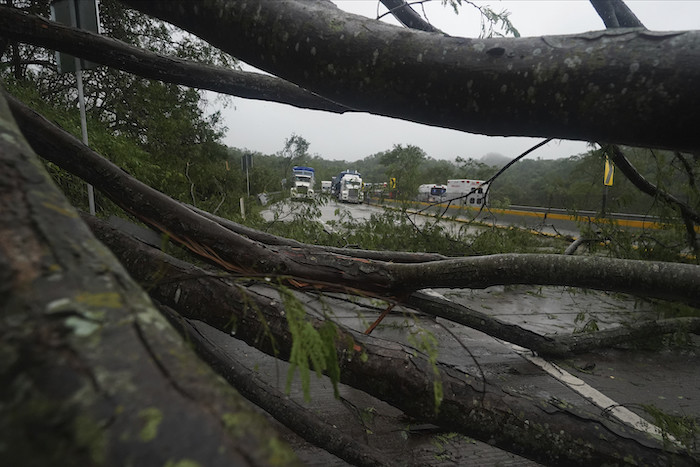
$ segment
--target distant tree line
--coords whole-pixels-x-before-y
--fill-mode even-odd
[[[596,211],[601,210],[603,191],[604,154],[600,150],[592,149],[585,153],[557,159],[524,158],[502,174],[492,186],[491,201],[497,205],[521,205]],[[437,159],[427,156],[419,147],[398,145],[392,149],[376,153],[354,162],[323,159],[322,155],[297,154],[295,163],[312,166],[317,172],[317,181],[328,180],[347,168],[358,170],[366,183],[383,183],[396,176],[410,177],[413,190],[420,184],[446,184],[448,179],[464,178],[486,180],[500,169],[501,165],[490,165],[473,158],[458,158],[454,161]],[[693,201],[688,178],[684,176],[683,159],[671,151],[630,149],[624,152],[644,177],[688,202]],[[664,207],[652,197],[639,196],[639,192],[621,172],[615,173],[613,186],[608,188],[607,211],[641,214],[658,214],[664,211]],[[288,156],[281,151],[275,155],[256,153],[250,188],[255,192],[276,191],[282,178],[287,176]],[[421,154],[415,161],[414,174],[406,174],[406,159],[412,154]],[[229,147],[230,158],[240,158],[244,151]]]

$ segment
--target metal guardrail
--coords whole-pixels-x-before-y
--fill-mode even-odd
[[[528,217],[536,217],[571,221],[575,222],[583,220],[601,223],[613,221],[619,225],[626,227],[659,229],[665,227],[657,216],[649,216],[638,214],[616,213],[610,213],[601,218],[597,212],[588,210],[571,211],[567,209],[517,205],[511,205],[507,208],[500,208],[488,207],[484,208],[452,204],[448,207],[451,210],[464,210],[472,213],[485,212],[492,214],[499,214]],[[443,208],[448,208],[447,203],[438,204],[416,201],[412,201],[413,204],[428,206],[432,205]],[[380,203],[390,203],[397,200],[373,198],[373,201]]]
[[[551,208],[516,205],[510,205],[508,210],[516,211],[535,212],[546,214],[553,213],[571,216],[571,211],[566,209],[549,207]],[[632,220],[653,223],[660,223],[660,220],[658,216],[651,216],[640,214],[618,213],[608,213],[605,217],[616,219]],[[596,218],[598,214],[597,212],[588,210],[576,210],[576,216],[580,218],[583,217]]]

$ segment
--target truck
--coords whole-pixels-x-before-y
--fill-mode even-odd
[[[432,203],[439,203],[445,201],[446,197],[446,185],[430,184],[424,184],[419,186],[418,193],[416,198],[418,201]]]
[[[302,166],[294,166],[292,170],[292,181],[290,191],[291,199],[311,199],[314,195],[315,173],[314,168]]]
[[[339,173],[339,175],[333,178],[331,189],[332,195],[336,197],[338,201],[352,203],[360,203],[363,201],[362,182],[361,174],[355,170],[349,170],[349,169]]]
[[[328,181],[325,180],[321,182],[321,193],[324,194],[329,194],[331,193],[331,189],[332,181],[328,180]]]
[[[446,200],[450,200],[459,199],[458,203],[462,205],[477,207],[481,207],[488,204],[488,185],[484,180],[461,179],[448,180],[445,194]]]

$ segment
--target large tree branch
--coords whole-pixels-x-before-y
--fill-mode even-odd
[[[333,425],[324,421],[312,411],[296,402],[278,389],[266,383],[259,373],[245,367],[239,359],[230,358],[224,349],[204,336],[191,320],[185,319],[173,309],[156,301],[160,310],[206,362],[244,396],[249,400],[309,442],[345,460],[353,465],[363,467],[390,467],[396,463],[379,451],[350,437],[339,430]],[[94,218],[87,221],[94,224]]]
[[[343,105],[369,112],[442,127],[492,135],[539,136],[590,141],[596,140],[642,146],[692,150],[700,145],[695,130],[700,124],[695,84],[700,78],[700,32],[655,33],[642,30],[607,31],[575,35],[528,38],[466,39],[403,29],[342,12],[327,2],[263,0],[254,1],[188,0],[157,1],[122,0],[133,7],[182,27],[242,60]]]
[[[643,340],[649,337],[678,332],[700,333],[700,318],[684,318],[655,321],[641,321],[621,327],[594,333],[578,334],[567,336],[544,336],[515,325],[509,324],[485,314],[449,300],[429,290],[413,292],[404,302],[426,314],[443,318],[469,327],[536,352],[541,355],[558,356],[567,356],[600,348]],[[447,259],[438,255],[344,249],[305,244],[265,233],[215,216],[195,208],[198,213],[233,231],[268,245],[287,245],[296,248],[302,248],[310,255],[314,251],[324,250],[356,257],[386,261],[414,263]]]
[[[654,197],[659,197],[667,204],[679,210],[688,231],[690,243],[696,250],[695,237],[695,224],[700,224],[700,216],[689,206],[672,195],[662,190],[645,179],[628,160],[617,145],[610,145],[608,152],[615,164],[639,190]],[[607,28],[611,29],[625,27],[643,27],[643,25],[622,0],[589,0],[603,20]]]
[[[682,318],[658,320],[641,320],[629,325],[589,333],[557,335],[542,335],[513,324],[503,322],[495,318],[452,301],[432,291],[426,290],[413,293],[407,300],[408,304],[424,313],[452,321],[480,331],[492,336],[534,351],[541,355],[563,357],[596,349],[612,347],[635,342],[640,342],[651,337],[678,332],[700,334],[700,318]]]
[[[438,361],[432,366],[421,353],[405,345],[386,341],[338,327],[335,342],[342,382],[388,402],[412,416],[495,444],[551,464],[583,465],[629,462],[654,465],[672,460],[680,465],[693,465],[692,454],[681,452],[672,446],[664,447],[648,435],[632,431],[596,410],[590,411],[567,400],[572,394],[552,396],[548,398],[513,396],[495,381],[485,381],[477,375],[466,374]],[[89,220],[97,236],[111,248],[130,271],[156,299],[173,308],[186,317],[203,321],[227,333],[235,330],[236,337],[278,358],[288,359],[292,343],[281,301],[277,298],[232,284],[132,239],[94,220]],[[437,412],[432,388],[435,380],[442,381],[444,397]]]
[[[271,465],[280,455],[292,460],[293,453],[281,443],[277,452],[269,447],[282,441],[262,416],[195,356],[107,249],[96,240],[54,184],[14,123],[4,98],[0,94],[0,352],[3,356],[0,371],[0,437],[3,441],[0,457],[5,465],[106,465],[163,465],[183,459],[206,466]]]
[[[95,186],[119,205],[152,227],[166,234],[194,252],[228,270],[242,274],[257,275],[291,276],[298,283],[310,281],[341,290],[354,289],[386,296],[403,296],[415,290],[430,287],[482,288],[502,284],[566,285],[695,303],[700,295],[700,266],[679,263],[647,262],[595,257],[513,254],[460,258],[416,264],[398,264],[350,257],[329,252],[282,246],[271,247],[241,236],[175,202],[163,194],[143,184],[91,150],[71,135],[47,121],[14,99],[9,99],[15,118],[37,153]]]
[[[543,336],[516,325],[512,325],[424,290],[412,293],[406,300],[407,305],[415,307],[424,313],[450,320],[534,351],[541,355],[564,356],[600,348],[643,340],[650,337],[681,331],[685,332],[700,333],[700,318],[685,318],[638,322],[622,327],[589,334],[575,334],[568,336]],[[262,232],[210,214],[195,208],[196,212],[235,232],[269,245],[285,245],[304,249],[310,252],[316,250],[324,250],[355,257],[402,263],[415,263],[449,259],[443,255],[384,251],[374,251],[334,248],[307,244]]]
[[[651,336],[672,333],[677,331],[700,333],[700,318],[685,318],[638,322],[619,328],[597,332],[593,334],[576,334],[568,336],[543,336],[514,325],[509,324],[426,291],[416,291],[405,300],[408,305],[418,308],[421,312],[446,319],[486,333],[492,336],[530,349],[542,355],[563,356],[609,346],[643,340]],[[441,255],[398,252],[384,252],[326,247],[306,244],[256,230],[193,208],[198,213],[235,232],[269,245],[286,245],[311,251],[320,249],[355,257],[403,263],[414,263],[449,259]]]
[[[101,64],[122,70],[147,78],[204,89],[240,97],[288,104],[296,107],[340,113],[351,109],[331,102],[281,79],[258,73],[245,72],[207,65],[173,57],[157,54],[108,37],[59,24],[14,8],[0,5],[0,36],[67,53]]]
[[[619,147],[615,145],[607,145],[604,149],[615,165],[630,181],[637,189],[650,196],[660,198],[663,202],[676,209],[678,209],[684,219],[692,221],[696,225],[700,224],[700,214],[687,204],[671,194],[663,190],[658,189],[658,187],[647,180],[642,174],[638,172],[626,157]]]
[[[619,165],[620,169],[639,190],[654,197],[659,197],[666,203],[679,210],[685,223],[690,245],[697,251],[695,227],[700,217],[690,206],[647,181],[625,157],[619,147],[611,144],[612,160]],[[612,29],[624,27],[644,27],[640,21],[622,0],[589,0],[604,21],[607,28]],[[690,185],[694,187],[694,180],[690,167],[680,153],[677,152],[678,158],[683,164],[689,174]],[[497,174],[490,178],[487,182],[492,182],[512,164],[525,155],[523,154],[501,169]]]
[[[381,2],[397,20],[410,29],[420,30],[428,32],[441,32],[441,31],[425,20],[404,0],[381,0]]]
[[[590,2],[605,24],[606,28],[617,28],[644,27],[640,20],[636,16],[622,0],[590,0]]]

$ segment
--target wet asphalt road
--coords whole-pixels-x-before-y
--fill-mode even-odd
[[[652,407],[666,414],[700,423],[700,367],[697,362],[700,339],[692,334],[674,346],[650,345],[605,349],[556,360],[543,360],[527,350],[450,321],[428,317],[407,308],[397,307],[374,332],[374,336],[408,344],[408,336],[417,330],[427,330],[437,338],[439,360],[470,375],[494,381],[511,394],[559,401],[603,417],[609,422],[629,429],[644,430],[663,435],[664,431],[647,408]],[[399,410],[364,393],[345,386],[341,387],[342,400],[333,399],[330,382],[324,377],[313,382],[311,402],[304,402],[299,384],[293,386],[289,397],[326,418],[332,428],[345,431],[368,445],[383,451],[402,465],[538,465],[532,461],[467,436],[446,433],[429,425],[413,424]],[[655,303],[623,295],[561,287],[501,286],[483,290],[441,289],[436,292],[451,300],[510,323],[546,335],[582,332],[593,324],[598,329],[616,328],[643,319],[664,318],[664,309]],[[233,359],[243,355],[264,374],[270,383],[284,390],[287,365],[273,360],[217,331],[209,330],[215,338],[229,348]],[[336,321],[361,332],[377,317],[376,307],[325,297],[324,308],[331,309]],[[288,432],[287,437],[307,465],[349,465],[343,461]],[[376,206],[338,204],[332,201],[322,208],[323,219],[335,218],[337,209],[347,209],[355,219],[365,219],[383,209]],[[700,433],[691,434],[694,443],[700,443]],[[309,303],[310,311],[320,306]]]
[[[574,221],[556,219],[545,219],[529,216],[521,216],[506,214],[498,214],[485,210],[478,215],[473,226],[475,230],[480,229],[479,225],[517,226],[552,235],[561,235],[577,238],[580,234],[578,226]],[[380,205],[341,203],[333,199],[329,199],[327,203],[319,207],[321,214],[320,221],[325,223],[329,221],[342,219],[344,213],[357,220],[368,220],[372,214],[381,214],[385,210]],[[452,209],[446,212],[438,207],[423,211],[425,205],[407,210],[412,220],[418,225],[435,220],[431,215],[423,215],[439,212],[445,216],[444,224],[457,231],[464,228],[465,224],[471,220],[467,216],[472,214],[458,209]],[[275,206],[278,211],[281,220],[290,219],[296,210],[300,208],[299,202],[286,202]],[[271,211],[266,211],[262,215],[270,221],[272,217]],[[451,216],[455,216],[455,221],[448,220]]]
[[[373,336],[410,345],[410,334],[418,331],[431,332],[438,342],[438,360],[468,375],[496,384],[511,395],[568,405],[604,419],[606,423],[631,428],[656,429],[656,419],[643,407],[655,407],[667,414],[700,420],[700,366],[696,364],[698,339],[694,337],[689,345],[670,349],[636,348],[602,350],[548,362],[526,350],[467,327],[445,320],[432,318],[398,306],[373,332]],[[535,462],[466,435],[446,432],[432,425],[408,418],[399,410],[363,392],[344,385],[340,386],[341,399],[334,398],[331,382],[325,377],[312,378],[311,401],[304,400],[297,374],[289,394],[289,399],[321,416],[331,430],[341,430],[356,440],[380,451],[400,465],[423,466],[473,465],[480,466],[536,466]],[[659,317],[654,305],[623,296],[557,287],[508,286],[479,290],[441,289],[435,291],[452,300],[510,323],[544,334],[567,334],[581,330],[588,322],[595,321],[600,329],[613,328],[638,319]],[[269,384],[285,392],[288,365],[263,354],[230,336],[201,324],[199,329],[234,359],[254,370]],[[349,301],[327,296],[302,297],[311,313],[331,313],[337,322],[359,331],[366,329],[380,311],[372,300]],[[347,466],[346,462],[305,441],[285,428],[279,427],[307,466]]]

